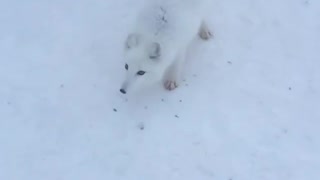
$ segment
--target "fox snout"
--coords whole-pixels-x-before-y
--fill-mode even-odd
[[[122,94],[126,94],[126,89],[125,91],[122,87],[120,90],[120,91]]]
[[[122,85],[120,89],[120,91],[122,94],[126,94],[127,93],[128,85],[129,84],[127,80],[122,84]]]

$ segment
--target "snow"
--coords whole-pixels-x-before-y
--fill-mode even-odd
[[[297,180],[317,179],[320,175],[320,139],[319,135],[320,121],[319,103],[320,99],[320,50],[320,1],[316,0],[214,0],[209,23],[214,32],[215,38],[209,42],[196,41],[188,57],[184,81],[178,89],[172,92],[165,91],[160,85],[148,88],[135,95],[123,96],[118,91],[124,75],[124,66],[122,58],[123,41],[136,12],[143,1],[72,0],[66,1],[32,0],[28,1],[0,1],[0,8],[0,150],[0,180],[85,180],[89,179],[128,180],[192,180],[196,179],[207,180],[219,179],[223,180],[280,180],[284,179]]]

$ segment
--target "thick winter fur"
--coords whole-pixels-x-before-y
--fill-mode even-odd
[[[185,60],[186,50],[194,38],[198,35],[204,40],[208,40],[211,36],[211,34],[204,19],[205,14],[204,11],[206,5],[204,0],[153,0],[152,2],[149,0],[147,5],[143,8],[138,16],[134,27],[127,37],[124,50],[126,74],[126,78],[120,90],[124,94],[134,87],[140,86],[143,82],[154,82],[162,79],[165,89],[172,90],[179,86],[183,64]]]

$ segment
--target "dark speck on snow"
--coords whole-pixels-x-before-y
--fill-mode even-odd
[[[144,128],[145,128],[143,123],[139,123],[138,126],[138,127],[140,130],[144,130]]]

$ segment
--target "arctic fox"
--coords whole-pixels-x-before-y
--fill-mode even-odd
[[[120,92],[126,94],[128,90],[144,82],[153,82],[162,80],[166,89],[171,90],[177,88],[181,79],[181,73],[187,48],[198,33],[203,40],[207,40],[211,37],[211,33],[204,20],[205,16],[204,10],[206,5],[204,0],[149,0],[147,5],[141,10],[137,18],[134,26],[132,30],[128,35],[125,41],[125,47],[124,49],[126,77],[121,87]]]

